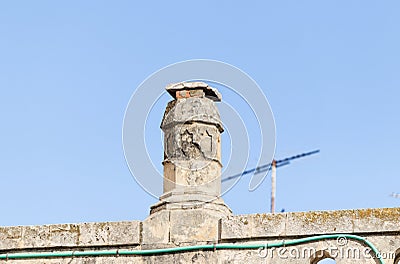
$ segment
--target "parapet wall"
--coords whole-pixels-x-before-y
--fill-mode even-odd
[[[191,234],[179,228],[180,236],[187,236],[185,241],[190,241],[190,235],[193,242],[179,242],[172,240],[177,223],[172,222],[168,214],[163,218],[155,218],[150,224],[149,219],[142,221],[66,224],[31,226],[0,227],[0,263],[150,263],[305,263],[317,263],[319,259],[326,257],[334,257],[337,263],[395,263],[396,256],[400,254],[400,208],[387,208],[383,209],[373,209],[262,214],[231,216],[220,220],[215,227],[204,224],[204,233],[215,228],[218,239],[214,241],[198,241],[202,234]],[[290,245],[290,240],[328,234],[348,234],[362,237],[373,244],[379,251],[383,262],[379,262],[369,247],[364,242],[344,237],[333,239],[325,239],[303,243],[296,245]],[[209,248],[170,253],[158,252],[143,256],[133,255],[125,255],[119,252],[138,250],[172,248],[194,245],[208,245]],[[33,255],[36,258],[12,259],[13,254],[55,254],[73,252],[74,257],[54,257],[43,258]],[[220,249],[213,245],[246,245],[258,244],[265,245],[268,248],[234,249]],[[95,256],[76,256],[76,252],[109,252],[114,250],[114,254]],[[267,246],[283,242],[284,246],[280,247]],[[207,218],[201,221],[207,222]]]

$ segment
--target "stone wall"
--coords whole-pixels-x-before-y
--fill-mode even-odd
[[[5,254],[22,253],[37,253],[75,251],[136,250],[166,248],[175,248],[181,246],[217,244],[232,244],[239,245],[260,244],[265,245],[277,242],[289,242],[293,240],[317,235],[338,234],[351,234],[363,237],[375,245],[380,252],[385,264],[395,263],[396,252],[400,256],[400,208],[372,209],[310,212],[244,215],[226,217],[215,222],[203,219],[192,210],[192,217],[178,218],[171,215],[171,211],[161,211],[152,215],[144,221],[67,224],[32,226],[0,227],[0,253],[4,258]],[[335,257],[336,263],[378,263],[366,245],[361,242],[342,237],[338,239],[329,239],[292,246],[288,245],[280,248],[254,249],[210,249],[185,252],[157,254],[146,256],[125,256],[119,255],[84,257],[14,259],[0,260],[0,263],[159,263],[302,263],[317,263],[320,258]],[[209,232],[215,232],[215,236],[209,236]],[[208,237],[215,237],[215,241],[210,241]]]
[[[221,96],[217,90],[202,82],[185,82],[168,85],[166,89],[174,99],[167,105],[161,127],[164,132],[164,189],[160,201],[151,207],[149,217],[143,221],[46,225],[38,226],[0,227],[0,263],[7,263],[140,263],[309,263],[314,264],[325,258],[334,258],[337,263],[397,263],[400,253],[400,208],[352,210],[320,212],[264,214],[233,216],[231,211],[220,196],[221,188],[221,135],[223,128],[215,102],[221,101]],[[377,259],[373,249],[369,243],[374,244],[381,253],[382,261]]]

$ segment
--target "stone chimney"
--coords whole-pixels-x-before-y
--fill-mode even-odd
[[[221,191],[221,181],[220,177],[222,165],[221,160],[221,135],[223,129],[218,110],[214,103],[215,102],[221,101],[221,96],[216,89],[209,87],[206,83],[200,82],[194,82],[190,83],[181,83],[169,85],[166,89],[175,99],[168,103],[161,126],[164,133],[164,193],[163,197],[174,195],[196,195],[198,199],[206,201],[214,199],[220,195]],[[181,198],[190,202],[190,197]]]
[[[217,241],[217,229],[219,220],[232,214],[231,210],[227,207],[221,198],[221,135],[223,128],[219,113],[215,103],[221,101],[221,95],[216,89],[203,82],[185,82],[168,85],[166,91],[175,99],[168,103],[161,125],[164,135],[164,159],[163,164],[164,168],[163,193],[159,202],[151,207],[149,219],[162,217],[163,214],[168,214],[169,225],[175,224],[180,227],[176,230],[171,228],[169,236],[172,242]],[[172,223],[171,216],[174,215],[177,223]]]

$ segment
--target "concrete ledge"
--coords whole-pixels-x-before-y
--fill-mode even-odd
[[[400,232],[400,208],[381,208],[377,209],[342,210],[336,211],[320,211],[270,214],[260,214],[231,216],[226,219],[221,219],[221,240],[243,239],[256,238],[264,238],[286,236],[301,236],[338,233],[366,233],[389,232]]]
[[[26,226],[4,227],[0,227],[0,250],[12,250],[28,248],[70,247],[114,246],[123,245],[136,245],[140,244],[141,230],[141,221],[131,221],[129,222],[114,222],[92,223],[68,224],[63,224],[36,226]]]

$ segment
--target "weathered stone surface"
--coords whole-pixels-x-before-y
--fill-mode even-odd
[[[79,243],[79,239],[81,236],[79,229],[80,229],[80,226],[76,224],[58,224],[56,225],[49,225],[48,228],[48,238],[49,236],[48,245],[45,246],[55,246],[59,245],[68,246],[76,246],[77,243]]]
[[[170,241],[173,243],[180,243],[189,242],[193,243],[200,242],[208,242],[206,241],[216,242],[218,241],[219,233],[219,226],[218,224],[222,214],[208,210],[201,209],[183,210],[171,210],[170,217],[170,223],[171,227],[170,234]]]
[[[49,226],[45,225],[43,226],[27,226],[22,228],[23,239],[20,245],[24,248],[36,248],[45,247],[50,245],[49,240],[50,235]],[[71,233],[71,237],[75,235]]]
[[[279,214],[263,214],[247,215],[231,216],[225,219],[222,219],[221,239],[226,240],[232,239],[236,240],[238,237],[247,238],[268,237],[281,236],[285,234],[286,221],[287,215],[281,213]]]
[[[187,83],[178,83],[167,86],[166,90],[172,94],[175,100],[167,105],[161,126],[164,133],[164,194],[169,193],[177,189],[197,188],[199,194],[206,193],[219,198],[221,190],[221,138],[220,134],[223,130],[218,110],[213,101],[207,98],[206,95],[211,93],[216,97],[218,92],[203,82],[191,82]]]
[[[14,227],[0,227],[0,250],[16,248],[20,247],[19,246],[22,242],[23,238],[22,231],[23,227],[21,226],[16,226]]]
[[[391,231],[400,232],[400,208],[377,208],[373,209],[354,210],[354,221],[353,219],[354,227],[354,232],[370,232],[371,230],[375,230],[375,232],[386,232]]]
[[[213,101],[207,98],[206,95],[211,93],[217,97],[217,91],[206,84],[201,82],[193,82],[191,83],[181,83],[169,85],[166,89],[174,96],[175,100],[169,103],[166,108],[161,126],[164,133],[164,184],[163,188],[164,194],[173,194],[173,191],[190,189],[192,195],[197,195],[207,194],[216,198],[220,196],[221,188],[221,138],[220,134],[223,130],[218,110]],[[181,200],[185,196],[180,196]]]
[[[394,264],[396,256],[400,257],[400,232],[395,230],[400,222],[398,216],[399,208],[381,209],[346,210],[341,211],[294,213],[264,214],[233,216],[221,220],[220,231],[218,226],[219,216],[204,209],[175,210],[164,210],[153,214],[143,222],[142,242],[138,243],[138,237],[135,232],[140,231],[140,221],[128,222],[79,224],[15,227],[0,227],[1,254],[18,251],[25,253],[51,252],[118,249],[125,250],[152,249],[215,243],[255,244],[263,245],[311,236],[314,231],[320,235],[337,233],[334,229],[363,237],[375,245],[382,255],[384,264]],[[166,263],[236,263],[314,264],[322,257],[332,257],[340,264],[360,263],[377,264],[367,246],[359,241],[348,239],[340,242],[334,238],[320,241],[276,248],[269,247],[267,256],[265,250],[251,249],[223,250],[201,250],[144,256],[114,256],[30,259],[18,260],[0,260],[0,263],[15,263],[19,264],[46,263]],[[297,225],[288,225],[289,221],[296,221]],[[216,240],[207,240],[211,237]]]
[[[117,222],[93,223],[87,223],[79,225],[80,236],[79,237],[79,244],[89,246],[99,246],[113,244],[113,245],[140,244],[140,240],[141,232],[140,228],[141,222],[137,221]]]
[[[124,244],[140,244],[140,221],[134,221],[130,222],[117,222],[95,223],[67,224],[63,224],[36,226],[1,227],[0,228],[0,250],[11,249],[34,248],[61,247],[92,246],[99,246],[113,244],[113,245]]]
[[[220,146],[221,138],[220,133],[216,127],[212,125],[203,124],[199,125],[194,123],[188,123],[184,124],[178,124],[165,130],[164,135],[164,149],[165,159],[174,160],[192,161],[201,160],[213,160],[221,162],[221,151]]]
[[[117,257],[85,257],[63,258],[32,259],[28,260],[24,259],[25,260],[15,260],[1,261],[0,259],[0,264],[8,264],[12,263],[21,264],[123,264],[130,263],[137,264],[146,263],[142,257],[132,257],[121,256]]]
[[[176,189],[174,191],[164,194],[161,198],[159,202],[151,207],[151,214],[163,210],[184,210],[201,209],[206,211],[209,210],[213,212],[219,212],[221,218],[232,214],[231,210],[224,202],[222,198],[213,196],[206,193],[199,193],[196,189],[191,192],[191,189],[180,190]]]
[[[183,190],[188,189],[190,190],[197,189],[199,193],[205,193],[217,197],[220,195],[221,189],[221,180],[219,175],[221,174],[221,166],[218,162],[212,161],[208,161],[204,162],[191,162],[191,164],[184,162],[174,162],[176,163],[168,162],[164,162],[164,193],[170,192],[174,190]],[[196,170],[193,166],[199,166]]]
[[[142,232],[142,244],[169,244],[170,226],[170,212],[167,210],[161,210],[151,215],[143,222],[142,227],[143,227]]]
[[[177,124],[182,124],[192,122],[199,122],[207,124],[211,124],[216,126],[220,132],[223,132],[223,128],[219,113],[217,108],[213,101],[206,98],[196,98],[184,98],[176,100],[171,103],[167,107],[165,114],[161,124],[161,128],[165,131],[168,128]]]
[[[231,215],[231,211],[224,203],[220,197],[221,191],[221,132],[223,132],[222,124],[218,110],[214,102],[221,99],[218,91],[201,82],[194,82],[190,83],[180,83],[167,86],[167,91],[176,99],[167,105],[161,126],[164,133],[164,176],[163,193],[159,202],[151,207],[151,216],[144,222],[150,222],[144,224],[144,234],[143,239],[156,243],[171,243],[175,244],[191,242],[200,242],[217,241],[219,236],[219,220],[226,216]],[[168,238],[166,233],[161,231],[159,237],[154,230],[162,228],[152,225],[153,214],[158,214],[162,212],[169,213],[169,226],[164,229],[169,229]]]
[[[353,224],[354,210],[342,210],[340,211],[321,211],[309,212],[287,213],[286,227],[285,234],[289,236],[291,235],[295,236],[300,235],[311,235],[327,233],[347,233],[352,232],[353,228]]]
[[[222,220],[221,238],[227,240],[239,237],[246,238],[278,237],[285,236],[303,236],[338,233],[371,233],[385,231],[396,232],[400,231],[400,208],[387,208],[385,209],[370,209],[350,210],[305,212],[270,214],[259,214],[240,216],[232,216]]]
[[[206,97],[209,98],[214,101],[221,101],[222,97],[218,90],[209,86],[207,83],[201,82],[182,82],[180,83],[175,83],[167,85],[166,89],[169,94],[176,99],[177,99],[176,93],[181,91],[184,90],[191,92],[194,90],[199,90],[203,91]]]

